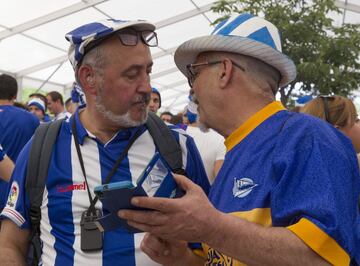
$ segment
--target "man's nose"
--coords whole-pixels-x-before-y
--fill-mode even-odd
[[[138,91],[140,92],[147,93],[151,93],[150,77],[148,76],[142,80],[141,84],[139,84]]]

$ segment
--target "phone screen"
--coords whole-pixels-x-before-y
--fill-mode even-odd
[[[142,187],[147,194],[147,195],[153,197],[157,190],[158,190],[164,179],[169,173],[168,169],[161,160],[159,157],[158,160],[157,160],[148,174],[145,178],[142,184]]]

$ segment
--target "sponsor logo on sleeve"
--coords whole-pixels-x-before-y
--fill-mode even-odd
[[[14,208],[15,208],[19,195],[19,187],[17,182],[15,181],[13,181],[8,197],[7,203],[7,207]]]

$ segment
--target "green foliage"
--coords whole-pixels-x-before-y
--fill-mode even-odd
[[[281,99],[284,104],[287,104],[295,87],[300,89],[300,94],[330,94],[332,93],[347,96],[360,87],[360,64],[359,60],[360,50],[360,25],[349,24],[345,24],[340,27],[333,26],[333,21],[328,14],[332,13],[340,13],[340,11],[335,5],[333,0],[234,0],[228,1],[222,0],[215,3],[212,10],[223,15],[223,17],[215,22],[216,23],[227,17],[232,13],[239,13],[246,12],[263,17],[270,21],[277,26],[282,35],[283,52],[291,58],[297,67],[297,76],[296,80],[286,87],[280,89]]]
[[[21,102],[26,103],[29,99],[29,95],[31,95],[31,94],[36,92],[38,93],[42,93],[40,94],[46,95],[47,92],[43,91],[38,91],[38,89],[36,88],[23,88],[22,90],[21,99],[22,97]]]

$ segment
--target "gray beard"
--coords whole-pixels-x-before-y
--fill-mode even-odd
[[[102,89],[102,85],[99,90],[99,93],[95,101],[95,107],[98,112],[106,119],[110,121],[118,126],[126,128],[139,126],[145,123],[147,119],[148,115],[148,114],[147,108],[145,108],[144,118],[139,121],[134,120],[131,118],[131,114],[129,110],[126,114],[121,115],[115,114],[115,113],[105,108],[104,103],[102,95],[103,87]]]

